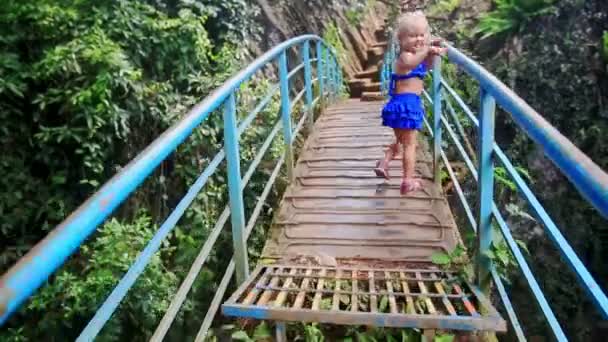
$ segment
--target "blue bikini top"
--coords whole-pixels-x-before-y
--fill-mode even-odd
[[[406,74],[402,74],[392,73],[391,76],[391,81],[390,85],[389,94],[392,95],[395,89],[397,80],[398,81],[416,77],[423,79],[425,78],[427,71],[426,64],[423,62]]]

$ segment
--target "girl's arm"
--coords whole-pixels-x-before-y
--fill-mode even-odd
[[[404,68],[410,70],[416,67],[425,60],[429,53],[429,45],[425,45],[418,50],[414,52],[410,51],[402,51],[399,56],[399,60]]]
[[[433,38],[431,41],[431,46],[429,47],[428,54],[424,60],[424,62],[428,70],[432,70],[434,58],[436,56],[441,56],[446,54],[448,48],[442,47],[443,39],[441,38]]]
[[[426,66],[427,70],[429,70],[429,71],[433,69],[433,63],[435,55],[436,54],[429,53],[424,60],[424,62]]]

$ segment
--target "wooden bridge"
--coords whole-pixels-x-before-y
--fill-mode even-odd
[[[456,275],[440,271],[430,260],[434,252],[452,252],[461,239],[442,188],[433,180],[432,161],[425,135],[420,136],[417,153],[416,177],[423,178],[423,188],[403,196],[399,189],[402,175],[401,156],[390,163],[391,180],[377,177],[373,171],[376,162],[395,139],[391,129],[381,126],[380,114],[383,101],[366,101],[356,98],[337,103],[327,108],[317,120],[296,164],[293,181],[286,191],[262,254],[264,262],[222,308],[227,315],[284,321],[312,321],[339,324],[363,324],[379,326],[425,328],[430,335],[437,329],[505,331],[507,325],[481,293],[465,283],[455,281]],[[480,310],[488,313],[481,317]]]
[[[402,196],[399,191],[402,173],[401,156],[391,162],[390,169],[391,179],[378,178],[373,171],[376,161],[384,155],[384,151],[394,140],[392,130],[381,126],[380,112],[383,102],[362,102],[358,99],[351,99],[329,107],[317,121],[313,133],[308,139],[297,163],[294,180],[287,190],[281,205],[279,214],[263,253],[265,259],[289,260],[300,255],[316,256],[325,263],[387,265],[421,263],[430,263],[430,256],[435,252],[448,252],[454,249],[459,238],[455,223],[446,200],[439,186],[433,181],[431,157],[425,139],[421,138],[418,150],[416,176],[423,179],[423,187],[418,191]]]

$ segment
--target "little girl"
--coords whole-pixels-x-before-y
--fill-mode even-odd
[[[417,131],[422,128],[424,116],[424,108],[420,97],[424,86],[423,80],[427,72],[432,66],[434,56],[445,54],[447,49],[440,47],[441,39],[431,39],[429,26],[423,12],[417,11],[404,14],[399,20],[396,35],[400,48],[398,58],[395,62],[389,90],[390,100],[384,107],[382,111],[382,125],[393,128],[396,140],[385,152],[384,160],[379,160],[374,170],[377,176],[389,179],[388,169],[389,163],[399,152],[399,144],[403,145],[403,178],[400,189],[401,194],[419,189],[421,184],[419,179],[413,178],[416,158]]]

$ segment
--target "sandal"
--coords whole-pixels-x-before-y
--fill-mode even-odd
[[[422,184],[421,184],[420,180],[413,178],[406,178],[404,179],[403,179],[400,187],[400,191],[401,195],[405,195],[406,193],[416,191],[422,188]]]
[[[376,168],[374,168],[374,173],[375,171],[376,176],[385,178],[386,180],[390,179],[389,173],[388,171],[388,167],[380,167],[382,161],[378,160],[376,164]]]
[[[397,144],[391,144],[385,152],[385,156],[383,160],[378,160],[374,169],[376,176],[381,177],[386,179],[390,179],[389,172],[388,170],[390,161],[393,160],[396,155],[399,151],[399,148]]]

